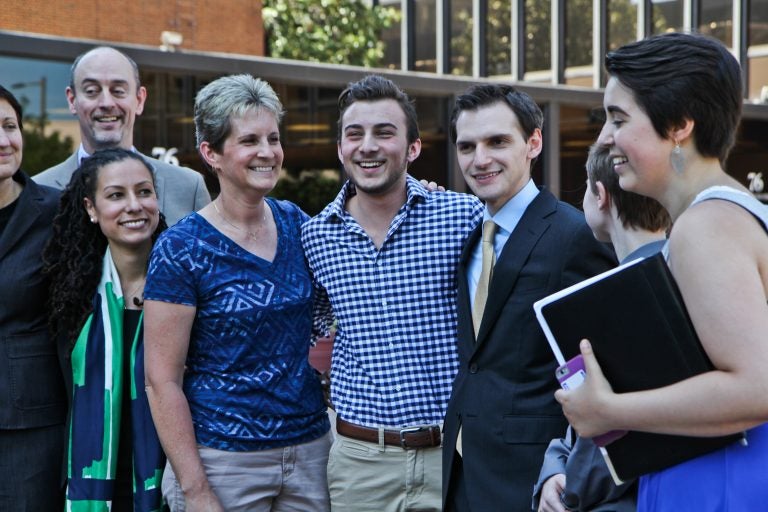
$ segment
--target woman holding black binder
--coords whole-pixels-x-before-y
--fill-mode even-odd
[[[768,298],[768,209],[722,168],[734,140],[741,113],[743,88],[739,63],[719,41],[700,35],[669,33],[629,44],[607,55],[605,62],[610,77],[603,100],[607,118],[598,142],[609,147],[622,189],[656,198],[669,211],[674,222],[665,254],[700,340],[715,369],[660,389],[615,395],[596,361],[588,342],[581,342],[588,378],[580,389],[556,392],[568,419],[581,436],[591,437],[614,429],[704,437],[746,432],[747,446],[737,443],[641,478],[638,511],[721,510],[753,510],[756,503],[768,502]]]

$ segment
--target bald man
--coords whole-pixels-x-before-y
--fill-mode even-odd
[[[81,144],[77,151],[65,161],[33,177],[37,183],[60,189],[65,188],[82,160],[97,150],[118,147],[135,151],[133,144],[133,133],[136,117],[142,114],[147,96],[146,88],[141,85],[137,65],[131,58],[116,49],[108,47],[96,47],[77,57],[72,65],[70,85],[65,90],[71,114],[78,116]],[[210,202],[210,197],[201,175],[190,169],[171,165],[143,155],[155,170],[159,206],[170,226],[187,214],[198,210]]]

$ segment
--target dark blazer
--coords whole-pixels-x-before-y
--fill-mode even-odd
[[[46,304],[48,296],[48,282],[42,275],[42,251],[51,234],[52,220],[58,206],[59,191],[36,184],[20,170],[12,177],[24,187],[17,201],[14,212],[0,239],[0,429],[21,429],[48,426],[64,423],[67,405],[62,374],[59,367],[55,343],[48,335]]]
[[[451,489],[450,479],[459,425],[463,426],[463,468],[467,497],[473,512],[505,510],[514,512],[530,510],[532,492],[549,440],[562,434],[567,423],[553,395],[558,386],[554,373],[557,363],[535,317],[532,305],[538,299],[615,266],[615,258],[607,246],[596,241],[579,210],[558,200],[543,188],[526,210],[504,247],[495,266],[483,320],[475,341],[467,281],[467,268],[470,256],[481,235],[481,227],[471,234],[464,249],[458,269],[458,338],[459,368],[446,414],[444,429],[443,485],[444,501]]]
[[[201,174],[188,168],[171,165],[142,154],[141,156],[154,168],[157,192],[160,211],[165,215],[168,225],[172,225],[185,216],[202,208],[210,202],[210,196]],[[59,189],[64,189],[68,184],[73,174],[79,166],[78,159],[78,150],[63,162],[33,177],[35,182]]]

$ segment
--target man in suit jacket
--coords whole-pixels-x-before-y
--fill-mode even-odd
[[[119,147],[133,150],[133,130],[136,116],[142,114],[147,94],[146,89],[140,84],[138,68],[134,61],[114,48],[106,47],[97,47],[77,57],[72,66],[71,81],[66,90],[70,111],[78,117],[82,143],[76,152],[65,161],[37,175],[33,179],[38,183],[60,189],[65,188],[82,159],[100,149]],[[210,197],[201,175],[193,170],[172,165],[141,155],[154,167],[159,205],[170,226],[189,213],[198,210],[210,202]]]
[[[444,423],[443,492],[446,511],[523,511],[532,509],[531,495],[549,439],[562,433],[567,423],[553,395],[558,386],[554,374],[557,364],[535,317],[532,305],[534,301],[616,265],[609,248],[595,240],[580,211],[556,199],[549,191],[537,188],[531,179],[531,166],[542,150],[542,111],[528,95],[506,85],[475,85],[457,99],[451,122],[451,135],[456,145],[459,165],[471,190],[486,203],[484,221],[492,220],[498,227],[492,243],[496,260],[488,286],[487,301],[476,326],[472,314],[482,267],[481,233],[487,224],[469,236],[458,268],[458,348],[460,364]]]

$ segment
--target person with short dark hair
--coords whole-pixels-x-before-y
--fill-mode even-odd
[[[661,250],[670,224],[669,215],[656,200],[620,189],[618,176],[613,170],[612,158],[607,147],[593,144],[590,148],[586,165],[587,177],[583,205],[586,220],[597,240],[611,243],[618,258],[621,263],[653,255]],[[615,484],[597,447],[591,439],[577,437],[569,426],[565,438],[553,439],[546,451],[538,482],[534,488],[534,507],[541,512],[564,512],[568,510],[588,512],[632,512],[636,511],[637,487],[635,479],[619,486]]]
[[[59,193],[52,188],[36,184],[21,168],[23,155],[23,107],[9,90],[0,85],[0,270],[0,392],[0,509],[24,512],[60,512],[63,508],[63,484],[61,476],[64,430],[67,402],[64,382],[56,354],[56,343],[48,333],[46,304],[49,282],[42,272],[42,252],[51,234],[51,223],[57,208]]]
[[[328,482],[333,512],[441,511],[441,426],[457,366],[456,345],[456,270],[463,243],[480,218],[481,203],[469,194],[431,193],[408,173],[408,166],[420,155],[421,145],[414,107],[406,93],[390,80],[374,75],[349,84],[339,97],[338,156],[349,179],[333,202],[303,227],[302,242],[319,292],[315,335],[323,336],[335,318],[337,325],[331,367],[331,398],[336,411],[336,438],[329,457]]]
[[[638,508],[640,512],[751,510],[768,500],[768,347],[766,340],[768,321],[768,208],[722,168],[734,140],[742,107],[743,88],[740,64],[720,41],[702,35],[669,33],[634,42],[609,53],[604,60],[610,77],[603,97],[607,118],[597,142],[608,147],[622,189],[658,199],[674,221],[664,253],[702,345],[715,369],[662,388],[615,395],[604,377],[587,340],[581,343],[587,376],[583,385],[572,391],[558,390],[556,396],[574,429],[583,437],[592,437],[615,429],[689,436],[718,436],[745,431],[748,444],[737,443],[640,478]]]
[[[53,223],[53,234],[44,252],[45,273],[50,276],[49,323],[57,340],[70,402],[66,459],[66,510],[109,508],[114,512],[149,512],[159,510],[163,502],[159,487],[165,459],[151,416],[144,387],[142,312],[143,291],[149,255],[155,238],[166,226],[159,211],[152,168],[141,156],[125,149],[116,148],[98,151],[83,161],[62,195],[59,209]]]
[[[603,242],[610,242],[613,246],[619,261],[629,260],[633,258],[634,249],[666,238],[666,232],[671,226],[671,221],[668,213],[659,202],[654,199],[623,190],[619,184],[619,177],[613,170],[612,157],[608,148],[594,143],[589,150],[586,166],[587,179],[583,205],[586,220],[596,238]]]
[[[81,144],[77,151],[63,162],[34,176],[36,182],[63,190],[83,159],[99,149],[120,148],[136,151],[133,145],[135,118],[142,114],[147,96],[146,88],[140,83],[138,66],[134,60],[119,50],[104,45],[91,49],[78,56],[71,67],[70,85],[65,89],[70,112],[78,118],[80,131]],[[186,215],[201,208],[210,202],[210,196],[201,175],[193,170],[173,165],[142,155],[156,173],[158,201],[168,223],[173,224]]]
[[[567,423],[553,395],[559,384],[555,378],[556,361],[536,320],[532,306],[535,301],[616,265],[607,246],[595,240],[579,209],[558,200],[546,189],[537,187],[531,178],[531,166],[541,153],[543,114],[530,96],[508,85],[484,84],[472,86],[455,101],[450,130],[455,143],[459,166],[470,189],[485,202],[484,223],[470,235],[461,257],[458,274],[458,336],[459,368],[445,419],[443,470],[445,510],[463,512],[471,510],[528,510],[531,506],[531,495],[548,442],[564,433]]]

